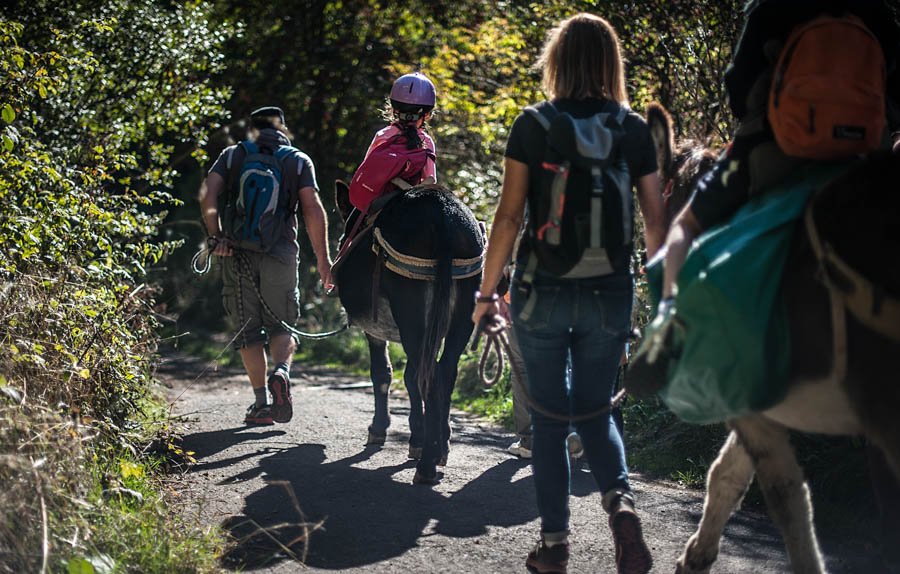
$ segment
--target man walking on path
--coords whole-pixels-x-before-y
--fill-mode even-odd
[[[256,398],[245,414],[245,424],[264,425],[289,422],[293,416],[290,390],[290,365],[296,344],[289,330],[299,317],[297,210],[302,214],[322,282],[329,287],[331,262],[327,240],[327,218],[318,194],[314,165],[307,155],[291,145],[282,109],[275,107],[264,107],[252,112],[249,139],[224,150],[211,168],[200,192],[200,202],[210,251],[221,258],[223,274],[223,302],[228,317],[238,330],[234,338]],[[266,344],[274,366],[270,372]],[[272,404],[268,400],[267,387],[272,396]]]

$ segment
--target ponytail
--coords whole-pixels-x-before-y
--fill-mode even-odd
[[[418,122],[424,118],[427,114],[433,110],[433,106],[424,106],[399,102],[388,99],[382,112],[383,118],[395,125],[406,138],[408,149],[412,150],[425,147],[424,141],[419,132]],[[425,127],[424,122],[422,127]]]
[[[407,122],[397,121],[395,124],[406,138],[407,142],[407,149],[412,150],[424,147],[424,142],[419,134],[419,130],[415,122]]]

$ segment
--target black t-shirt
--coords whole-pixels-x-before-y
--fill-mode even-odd
[[[510,131],[505,152],[505,157],[527,164],[529,169],[529,195],[540,188],[541,166],[546,150],[546,132],[534,117],[523,112],[515,120]],[[647,123],[639,114],[629,110],[623,122],[625,135],[620,143],[633,183],[642,177],[657,171],[656,152]],[[603,111],[608,102],[604,99],[591,98],[582,100],[566,99],[559,99],[551,101],[556,109],[578,119],[587,118]],[[527,241],[521,241],[517,258],[518,263],[524,261],[530,249]],[[613,262],[615,268],[627,274],[628,262]]]

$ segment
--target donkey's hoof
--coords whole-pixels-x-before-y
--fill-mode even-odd
[[[386,441],[386,433],[379,433],[375,432],[370,428],[368,431],[368,437],[366,442],[366,446],[383,446]]]
[[[437,461],[437,466],[444,467],[447,465],[448,460],[448,456],[449,455],[445,454]]]
[[[408,458],[411,459],[418,460],[422,458],[423,448],[421,447],[417,447],[409,446]]]
[[[693,566],[691,565],[686,556],[682,555],[676,563],[675,574],[709,574],[712,563],[709,563],[705,565]]]
[[[413,484],[427,485],[430,486],[437,485],[439,482],[437,472],[430,476],[427,475],[418,470],[417,470],[413,478]]]

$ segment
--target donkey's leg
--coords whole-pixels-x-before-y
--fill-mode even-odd
[[[366,334],[370,355],[370,374],[373,385],[374,397],[374,413],[372,422],[369,427],[367,445],[381,445],[385,443],[387,429],[390,425],[390,416],[388,408],[388,398],[392,377],[392,367],[387,350],[387,342]]]
[[[401,341],[407,356],[407,363],[404,375],[404,381],[410,397],[410,415],[409,419],[410,435],[410,457],[419,459],[414,482],[430,484],[436,482],[436,466],[439,456],[439,441],[441,433],[441,403],[438,385],[432,379],[427,395],[423,397],[417,381],[419,369],[423,368],[420,362],[426,337],[423,290],[411,291],[404,293],[407,297],[403,304],[399,304],[392,300],[392,312],[400,330]],[[436,373],[436,367],[432,366],[431,372]]]
[[[443,407],[442,391],[436,381],[432,381],[424,401],[424,439],[421,457],[416,466],[416,472],[412,482],[419,484],[434,484],[438,483],[436,467],[439,461],[441,450],[441,434],[442,422],[447,416],[446,411]]]
[[[770,516],[782,533],[794,574],[820,574],[826,572],[814,530],[812,505],[808,488],[801,469],[798,464],[786,428],[759,415],[748,415],[732,422],[733,427],[753,461]]]
[[[742,499],[753,477],[754,471],[752,461],[735,433],[731,432],[707,474],[707,491],[701,520],[697,530],[690,538],[681,557],[677,561],[676,573],[684,574],[707,573],[718,556],[720,540],[725,524]]]
[[[424,409],[423,400],[417,382],[418,352],[409,352],[407,345],[403,345],[407,355],[407,362],[404,372],[404,382],[409,398],[409,411],[408,422],[410,434],[409,443],[409,458],[416,459],[421,459],[424,437]]]
[[[446,466],[450,447],[451,430],[449,414],[452,394],[458,374],[458,363],[471,335],[473,326],[468,315],[460,318],[460,314],[456,313],[444,342],[443,352],[437,368],[436,382],[440,389],[442,406],[441,431],[441,456],[438,463],[439,466]],[[470,313],[469,307],[464,309]]]

